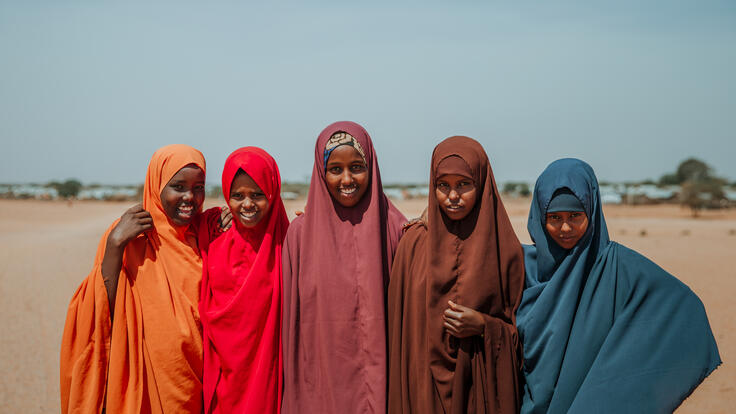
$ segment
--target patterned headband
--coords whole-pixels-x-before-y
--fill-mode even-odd
[[[362,147],[358,141],[351,135],[345,132],[337,132],[330,137],[326,144],[324,152],[324,168],[326,171],[326,166],[330,155],[334,149],[341,145],[348,145],[352,146],[356,149],[363,159],[363,161],[367,163],[365,153]]]

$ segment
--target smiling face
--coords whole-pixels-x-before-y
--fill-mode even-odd
[[[169,181],[162,190],[160,195],[161,203],[165,213],[175,225],[184,226],[190,224],[195,215],[200,211],[205,197],[205,174],[199,167],[193,164],[189,164],[178,171]]]
[[[358,151],[352,145],[340,145],[333,150],[328,159],[325,170],[325,177],[328,190],[333,199],[344,207],[353,207],[359,202],[368,189],[369,177],[368,169],[364,160]]]
[[[256,226],[266,215],[270,206],[266,195],[263,191],[249,175],[240,169],[233,180],[231,187],[228,205],[233,216],[239,224],[246,228],[251,228]]]
[[[465,176],[454,174],[447,174],[439,177],[436,181],[435,194],[439,205],[442,211],[452,220],[461,220],[467,216],[475,205],[477,197],[477,190],[473,180]]]
[[[558,245],[567,250],[572,249],[583,236],[588,228],[588,217],[583,211],[563,211],[561,212],[550,212],[546,213],[546,222],[545,227],[547,232],[550,236]]]

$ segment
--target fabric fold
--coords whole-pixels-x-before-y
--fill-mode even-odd
[[[283,322],[284,390],[282,412],[289,413],[381,413],[386,411],[386,331],[385,292],[395,251],[405,219],[384,194],[376,155],[370,136],[360,125],[352,122],[337,122],[326,127],[319,136],[315,145],[314,164],[305,212],[291,223],[283,248],[283,275],[284,291]],[[338,133],[347,133],[360,144],[369,174],[369,187],[356,206],[346,208],[333,200],[327,188],[324,165],[328,140]],[[340,136],[340,142],[353,142]]]
[[[204,335],[204,400],[206,413],[279,413],[283,380],[281,344],[282,274],[282,245],[289,223],[281,196],[281,180],[276,161],[265,151],[256,147],[244,147],[233,152],[225,162],[222,179],[224,199],[229,200],[231,185],[238,171],[242,170],[251,177],[265,194],[269,204],[268,210],[254,228],[244,228],[234,216],[232,227],[210,243],[207,233],[200,234],[200,243],[204,265],[200,306]]]
[[[435,148],[432,158],[427,220],[425,225],[413,225],[402,238],[392,271],[389,289],[389,345],[390,361],[388,406],[390,413],[516,413],[520,398],[520,350],[514,321],[523,286],[523,254],[498,193],[488,157],[480,144],[471,138],[458,136],[446,139]],[[434,190],[440,168],[444,173],[472,177],[478,195],[474,206],[465,218],[457,221],[450,220],[441,210]],[[483,334],[460,339],[448,334],[444,327],[443,316],[450,300],[481,313],[486,322]]]
[[[149,164],[144,189],[143,206],[153,217],[154,229],[138,236],[126,245],[117,290],[114,321],[111,325],[107,295],[101,272],[101,266],[108,234],[118,222],[113,223],[100,241],[92,270],[76,291],[69,306],[62,340],[60,366],[61,376],[61,400],[63,413],[100,413],[104,407],[107,413],[201,412],[202,406],[202,352],[201,329],[197,307],[201,277],[201,262],[195,236],[197,224],[178,229],[170,222],[161,204],[160,193],[169,180],[184,166],[193,164],[205,171],[205,162],[201,153],[192,147],[172,144],[155,152]],[[200,214],[202,224],[212,220]]]
[[[527,228],[535,245],[525,246],[526,284],[517,320],[524,351],[524,367],[525,385],[521,413],[620,413],[673,412],[701,381],[721,363],[717,347],[702,303],[687,286],[642,255],[610,240],[600,201],[598,183],[591,166],[577,159],[561,159],[550,164],[536,182]],[[544,230],[546,209],[554,193],[563,188],[570,190],[584,206],[589,223],[586,233],[571,250],[562,249]]]

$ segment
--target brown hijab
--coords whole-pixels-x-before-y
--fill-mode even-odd
[[[457,136],[446,139],[435,148],[432,158],[429,197],[426,226],[413,226],[401,241],[395,259],[389,290],[389,337],[390,349],[389,412],[513,413],[518,411],[520,394],[518,381],[521,358],[520,346],[515,325],[515,312],[521,298],[524,280],[523,252],[498,194],[488,158],[481,145],[472,138]],[[458,221],[450,220],[441,210],[434,192],[436,178],[446,174],[458,174],[472,178],[478,191],[476,203],[468,216]],[[482,313],[486,322],[484,334],[463,339],[455,338],[445,331],[442,316],[450,300]]]

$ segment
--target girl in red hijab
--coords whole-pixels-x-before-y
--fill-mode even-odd
[[[267,152],[257,147],[245,147],[235,151],[226,159],[222,179],[223,193],[232,214],[234,225],[217,239],[208,244],[208,234],[201,233],[200,245],[204,262],[200,306],[200,312],[204,334],[204,405],[206,413],[278,413],[283,382],[281,344],[282,243],[289,223],[280,194],[281,180],[277,164]]]

